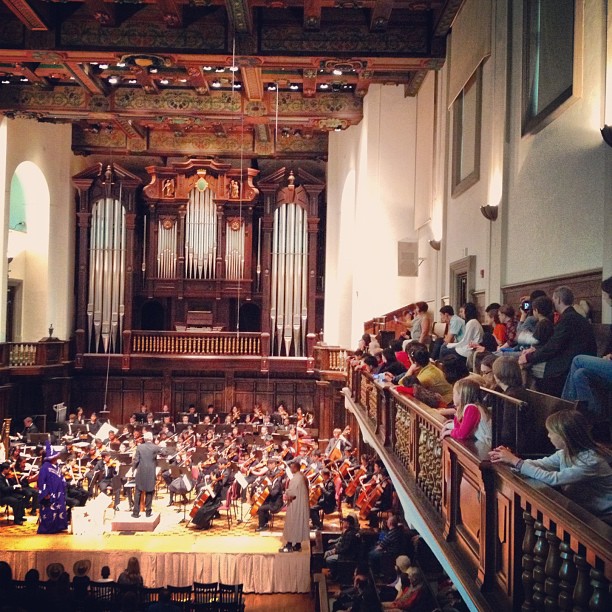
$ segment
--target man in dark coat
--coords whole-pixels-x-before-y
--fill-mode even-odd
[[[542,383],[539,389],[543,392],[560,397],[568,373],[573,359],[577,355],[597,355],[597,348],[594,332],[591,324],[573,308],[574,298],[573,292],[567,287],[563,286],[554,290],[552,298],[556,310],[560,315],[552,336],[542,347],[525,351],[518,360],[520,365],[530,365],[545,362],[545,366]]]
[[[135,502],[132,514],[133,518],[138,518],[140,514],[141,501],[143,492],[145,495],[145,504],[146,516],[150,517],[152,513],[152,500],[156,482],[156,462],[158,455],[163,454],[163,450],[158,446],[153,443],[153,436],[151,432],[145,432],[143,437],[144,442],[137,446],[133,461],[133,466],[136,470],[135,481],[135,490],[136,488]]]

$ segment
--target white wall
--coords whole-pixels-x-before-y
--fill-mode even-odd
[[[22,341],[37,340],[48,335],[48,326],[52,322],[57,338],[68,339],[72,328],[74,262],[73,258],[75,221],[74,208],[74,191],[71,185],[73,155],[71,151],[71,127],[67,125],[52,125],[24,119],[4,120],[0,132],[0,156],[3,160],[0,171],[0,211],[4,211],[0,246],[6,252],[10,182],[16,168],[24,161],[33,162],[42,172],[46,180],[50,195],[48,244],[39,256],[46,261],[37,261],[35,267],[25,264],[26,274],[34,269],[34,276],[24,294],[22,318],[23,330]],[[0,266],[5,284],[6,270],[4,260]],[[1,134],[6,129],[6,139],[3,144]],[[0,333],[4,334],[5,328],[4,322]],[[4,319],[5,303],[2,307]],[[7,294],[3,285],[3,295]]]
[[[599,131],[603,123],[605,56],[605,8],[603,2],[585,2],[585,16],[582,96],[550,124],[537,134],[520,138],[520,63],[515,61],[512,76],[512,92],[513,108],[510,145],[508,152],[511,166],[507,216],[507,249],[503,274],[504,281],[509,284],[602,267],[604,230],[603,220],[606,180],[606,166],[610,161]],[[518,37],[521,15],[517,9],[514,26]],[[546,241],[545,253],[539,247]]]
[[[404,97],[402,88],[376,86],[371,88],[364,101],[364,118],[360,124],[340,133],[331,133],[330,139],[328,175],[328,201],[325,312],[325,342],[352,347],[363,332],[363,321],[407,304],[413,295],[415,279],[397,276],[398,241],[418,239],[414,227],[414,191],[416,100]]]

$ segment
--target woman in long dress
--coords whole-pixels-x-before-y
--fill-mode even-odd
[[[66,530],[68,526],[66,503],[66,481],[57,464],[60,453],[54,453],[49,442],[47,440],[45,457],[38,476],[38,484],[40,508],[40,520],[37,533],[47,534],[56,533]]]
[[[296,460],[289,464],[292,475],[287,489],[284,495],[287,506],[283,538],[286,542],[285,546],[278,550],[281,552],[301,551],[301,542],[310,537],[309,526],[309,505],[308,484],[305,476],[301,473],[299,464]]]

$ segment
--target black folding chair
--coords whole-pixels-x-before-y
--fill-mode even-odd
[[[218,609],[219,586],[217,582],[213,583],[201,583],[194,581],[193,586],[193,609],[199,611],[207,611],[216,612]]]
[[[192,599],[192,585],[180,587],[168,585],[167,588],[170,594],[171,601],[180,607],[180,609],[187,612],[191,609]]]
[[[243,588],[243,584],[229,585],[219,583],[219,593],[218,612],[244,612]]]

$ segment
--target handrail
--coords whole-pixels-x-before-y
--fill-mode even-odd
[[[68,360],[68,342],[51,340],[51,341],[44,340],[39,342],[20,342],[0,343],[0,367],[9,367],[13,368],[20,367],[47,366],[59,365]]]
[[[190,332],[141,331],[134,330],[131,333],[131,354],[138,354],[154,353],[158,354],[225,355],[249,355],[260,356],[262,352],[261,333],[206,332],[200,333]]]

